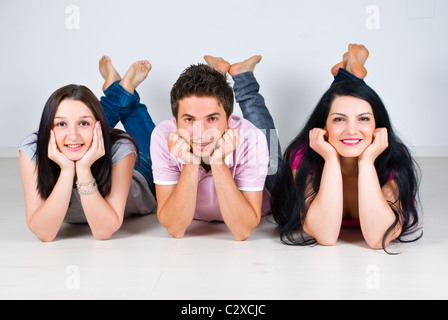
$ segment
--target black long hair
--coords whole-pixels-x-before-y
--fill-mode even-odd
[[[271,194],[271,209],[275,220],[280,228],[280,236],[283,243],[295,245],[306,245],[315,244],[316,240],[308,237],[303,231],[303,226],[309,206],[319,191],[324,163],[324,159],[310,147],[309,132],[315,128],[325,128],[331,106],[335,98],[341,96],[350,96],[362,99],[371,105],[377,128],[386,128],[388,132],[389,146],[375,161],[375,167],[381,187],[387,183],[389,175],[393,175],[398,187],[398,196],[397,203],[389,203],[396,217],[395,221],[386,232],[383,238],[383,249],[385,249],[385,240],[399,223],[402,227],[402,231],[397,240],[407,242],[418,240],[422,234],[410,240],[408,236],[420,229],[419,213],[417,207],[419,197],[418,192],[420,179],[418,167],[409,150],[394,132],[388,113],[382,101],[375,91],[364,83],[356,81],[335,82],[321,98],[302,130],[286,149],[283,158],[285,164],[280,173]],[[299,152],[302,156],[295,178],[292,173],[291,165]],[[306,190],[313,190],[307,195]]]
[[[61,102],[66,99],[71,99],[83,102],[92,112],[96,121],[100,121],[104,141],[105,155],[99,159],[92,165],[91,170],[94,177],[97,182],[99,191],[104,198],[110,193],[111,187],[112,153],[112,145],[118,140],[123,138],[128,139],[134,144],[138,151],[138,147],[133,138],[124,131],[108,127],[107,120],[100,102],[92,91],[85,86],[72,84],[63,87],[57,90],[51,95],[47,101],[42,114],[37,136],[36,161],[38,177],[37,178],[37,189],[40,195],[43,199],[47,199],[50,195],[57,181],[60,174],[60,166],[48,158],[48,148],[50,136],[50,132],[53,128],[54,118],[58,107]]]

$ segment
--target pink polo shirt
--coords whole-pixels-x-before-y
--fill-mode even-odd
[[[225,162],[228,166],[234,179],[235,183],[239,190],[244,191],[263,191],[263,195],[262,216],[266,216],[270,209],[270,195],[265,186],[265,182],[268,168],[269,156],[266,139],[265,135],[247,120],[236,116],[232,116],[231,128],[239,129],[240,144],[233,153],[226,157]],[[172,185],[177,184],[185,162],[170,153],[167,144],[168,134],[175,131],[177,127],[174,119],[161,122],[154,130],[152,134],[150,146],[154,183],[160,185]],[[207,172],[200,165],[195,219],[209,221],[223,221],[214,184],[213,176],[211,171]]]

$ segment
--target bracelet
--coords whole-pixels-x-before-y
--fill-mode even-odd
[[[98,189],[98,187],[95,179],[94,178],[91,182],[83,183],[77,181],[76,184],[78,192],[81,195],[90,195],[95,193]],[[88,187],[88,189],[83,189],[83,187]]]

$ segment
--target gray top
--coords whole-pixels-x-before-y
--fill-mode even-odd
[[[157,212],[157,202],[149,187],[148,183],[143,175],[139,172],[134,170],[130,189],[125,209],[124,216],[125,218],[133,214],[140,214],[142,215]],[[87,221],[82,207],[80,197],[75,187],[72,191],[71,199],[65,219],[65,221],[72,223],[87,223]],[[112,147],[112,166],[131,153],[136,153],[135,147],[128,139],[119,139]],[[36,163],[35,155],[37,147],[37,136],[34,133],[25,139],[19,150],[23,152]]]

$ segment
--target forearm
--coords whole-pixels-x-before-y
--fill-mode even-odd
[[[260,222],[262,197],[256,207],[252,206],[237,187],[229,169],[226,164],[211,164],[214,182],[220,208],[223,219],[237,241],[244,241],[249,237]]]
[[[365,162],[359,162],[359,179],[358,183],[359,193],[359,214],[361,227],[364,238],[370,247],[376,249],[381,249],[384,235],[387,230],[394,222],[396,218],[393,211],[386,200],[382,191],[378,178],[376,170],[373,163]],[[401,227],[399,225],[397,228],[386,241],[386,246],[399,235]]]
[[[342,222],[343,212],[343,187],[341,170],[339,160],[335,158],[331,160],[326,161],[323,170],[319,192],[309,207],[305,220],[303,228],[305,232],[316,239],[320,245],[332,245],[336,242],[339,235]]]
[[[121,214],[115,211],[113,207],[105,200],[98,190],[97,190],[91,194],[80,194],[80,197],[83,210],[93,235],[96,240],[108,240],[121,226],[123,213]],[[83,183],[90,183],[94,178],[89,167],[89,169],[77,169],[77,181]],[[83,187],[84,189],[88,187]]]
[[[199,172],[199,165],[195,164],[186,164],[183,168],[176,186],[174,190],[164,204],[158,208],[158,217],[159,221],[174,238],[183,238],[187,228],[190,226],[195,214],[196,207]]]
[[[74,170],[61,171],[59,178],[50,195],[33,214],[29,214],[29,218],[27,220],[27,224],[29,228],[41,241],[48,242],[53,241],[57,235],[66,215],[69,205],[72,193],[74,174]]]

